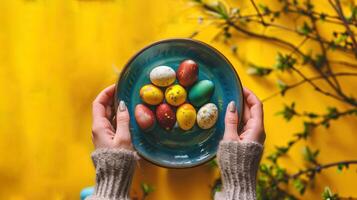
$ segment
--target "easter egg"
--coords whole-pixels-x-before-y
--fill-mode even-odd
[[[210,99],[213,93],[214,89],[214,84],[212,81],[208,80],[203,80],[201,81],[200,81],[193,86],[189,92],[189,99],[190,103],[197,107],[199,107],[208,102]]]
[[[174,126],[176,122],[176,117],[175,113],[172,108],[168,104],[164,103],[157,106],[156,111],[156,117],[159,125],[166,130],[171,130]]]
[[[179,127],[184,130],[188,130],[191,129],[194,125],[196,121],[196,111],[194,107],[190,104],[189,103],[185,103],[178,108],[176,114],[177,122]]]
[[[156,105],[160,104],[163,100],[164,96],[162,91],[157,87],[151,84],[146,84],[148,85],[144,85],[140,90],[140,96],[142,100],[146,103],[150,105]]]
[[[149,76],[151,81],[154,85],[162,87],[166,87],[170,85],[175,82],[176,78],[176,74],[174,70],[171,68],[167,66],[160,66],[156,67],[152,70],[151,71]]]
[[[154,113],[146,106],[142,104],[137,104],[139,105],[136,105],[134,113],[135,119],[139,127],[143,130],[151,130],[155,125],[156,120],[155,117]]]
[[[197,122],[198,126],[202,129],[208,129],[214,126],[218,118],[218,109],[216,105],[212,103],[208,103],[201,107],[197,113]]]
[[[178,106],[182,104],[186,101],[187,95],[187,93],[185,89],[181,86],[177,84],[172,86],[171,86],[166,89],[165,94],[165,98],[167,103],[174,106]]]
[[[180,63],[179,67],[177,70],[177,78],[179,82],[182,86],[187,87],[192,85],[197,81],[198,77],[198,66],[196,62],[192,60],[184,60],[184,61]]]

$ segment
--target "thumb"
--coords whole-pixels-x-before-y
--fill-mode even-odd
[[[238,139],[239,137],[237,132],[238,124],[238,117],[236,105],[234,101],[231,101],[228,105],[226,110],[225,121],[225,126],[224,139]]]
[[[129,113],[126,106],[124,101],[121,100],[119,104],[118,109],[116,115],[116,129],[115,140],[119,139],[119,138],[123,139],[127,139],[130,140],[129,122],[130,120]]]

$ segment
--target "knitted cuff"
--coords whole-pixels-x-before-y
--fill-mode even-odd
[[[89,200],[92,199],[98,200],[102,199],[111,200],[124,200],[129,199],[128,195],[130,188],[131,183],[135,168],[136,162],[138,157],[134,151],[123,149],[110,149],[104,148],[95,150],[92,154],[92,158],[94,165],[96,169],[96,183],[94,195],[87,199]]]
[[[261,144],[253,142],[229,141],[221,141],[219,147],[217,155],[219,165],[221,172],[223,186],[223,190],[221,194],[218,194],[218,196],[224,196],[224,200],[236,200],[240,199],[249,200],[256,200],[256,176],[263,149],[263,147]]]

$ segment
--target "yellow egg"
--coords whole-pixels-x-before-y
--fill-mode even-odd
[[[186,101],[187,93],[185,89],[181,86],[177,84],[172,86],[171,86],[166,89],[165,94],[165,98],[168,104],[175,106],[178,106],[182,104]]]
[[[177,122],[180,128],[184,130],[188,130],[192,128],[194,126],[196,119],[196,111],[194,107],[190,104],[188,103],[186,103],[182,105],[177,109],[176,116]]]
[[[163,100],[164,96],[162,91],[157,87],[151,84],[146,84],[148,85],[144,85],[140,90],[140,96],[142,100],[146,103],[150,105],[156,105],[160,104]]]

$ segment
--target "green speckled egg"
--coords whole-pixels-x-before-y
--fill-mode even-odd
[[[189,100],[194,106],[199,107],[203,105],[209,101],[214,91],[214,84],[212,81],[208,80],[203,80],[201,81],[200,81],[193,86],[189,92]]]

